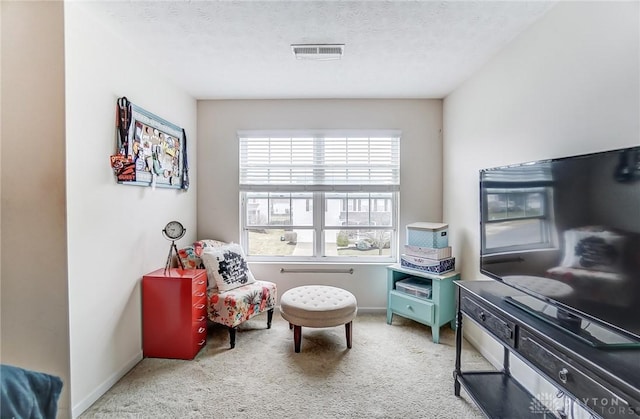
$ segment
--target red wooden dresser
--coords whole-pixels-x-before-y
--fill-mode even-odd
[[[207,330],[206,311],[207,313],[206,291],[207,281],[206,270],[202,269],[188,270],[172,269],[165,274],[164,269],[160,269],[143,276],[142,283],[142,302],[143,352],[144,357],[187,359],[193,359],[201,348],[206,344]]]

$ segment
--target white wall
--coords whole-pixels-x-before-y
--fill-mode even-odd
[[[222,100],[220,101],[198,101],[198,135],[200,139],[198,177],[201,181],[198,191],[198,238],[215,238],[227,241],[239,242],[238,140],[236,134],[238,130],[266,129],[398,129],[402,131],[401,147],[400,244],[405,242],[404,226],[409,222],[422,221],[442,221],[442,189],[441,170],[442,140],[441,135],[442,111],[441,100]],[[357,265],[353,275],[327,274],[280,274],[279,270],[292,264],[252,263],[252,270],[257,277],[277,282],[279,295],[294,286],[316,283],[340,286],[353,292],[361,309],[381,309],[386,307],[386,271],[383,265]]]
[[[548,14],[517,38],[479,71],[444,100],[444,220],[450,224],[451,240],[464,279],[479,279],[479,214],[478,169],[506,164],[640,145],[640,103],[639,66],[640,2],[559,2]],[[474,328],[468,328],[470,338],[475,340],[488,356],[501,360],[501,355],[495,353],[496,346]],[[537,377],[525,373],[524,379],[537,386]]]
[[[64,42],[63,3],[59,2],[2,2],[2,10],[2,167],[1,179],[2,187],[1,222],[2,226],[1,362],[60,376],[65,384],[58,404],[61,417],[67,416],[69,411],[69,348],[65,190]]]
[[[178,244],[190,244],[196,237],[196,101],[162,77],[139,46],[131,45],[90,12],[91,3],[65,2],[67,158],[67,208],[69,267],[69,298],[71,373],[71,402],[74,416],[86,409],[142,357],[140,281],[144,274],[164,266],[170,244],[160,232],[169,220],[180,220],[187,229],[187,235]],[[115,120],[116,98],[126,96],[135,104],[185,129],[187,133],[189,158],[192,170],[190,191],[123,185],[117,184],[109,164],[109,156],[115,152],[116,137]]]
[[[59,375],[65,384],[59,403],[59,418],[77,416],[141,359],[140,280],[143,274],[164,265],[169,245],[161,236],[161,228],[173,218],[182,221],[189,231],[183,242],[188,243],[196,239],[196,101],[157,74],[157,70],[138,59],[139,53],[85,9],[90,6],[77,2],[2,2],[2,183],[2,256],[1,275],[2,362]],[[185,128],[189,137],[189,151],[192,171],[190,192],[116,185],[108,158],[115,150],[115,100],[123,94],[142,107]]]

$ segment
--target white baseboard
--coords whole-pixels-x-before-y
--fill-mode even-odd
[[[115,372],[84,399],[72,407],[72,416],[74,419],[78,417],[94,403],[114,385],[119,380],[127,373],[138,363],[143,359],[142,351],[140,351],[131,359],[122,366],[119,370]]]
[[[386,307],[364,307],[358,306],[357,309],[358,314],[386,314]],[[280,307],[279,304],[276,308],[275,312],[280,313]]]
[[[492,338],[491,338],[487,332],[483,331],[476,325],[470,321],[465,317],[466,322],[463,330],[464,339],[470,343],[482,356],[498,370],[500,370],[504,367],[502,365],[503,359],[498,357],[504,353],[501,350],[498,355],[495,350],[495,349],[482,344],[477,338],[481,336],[486,338],[490,338],[496,345],[500,345]],[[470,322],[476,328],[470,333],[464,333],[465,329]]]
[[[361,314],[386,314],[386,307],[358,307],[358,313]]]

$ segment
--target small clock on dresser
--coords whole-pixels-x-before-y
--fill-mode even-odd
[[[171,267],[172,261],[172,257],[174,250],[181,269],[184,269],[184,266],[181,260],[178,256],[178,250],[175,241],[178,240],[184,236],[186,232],[186,230],[182,224],[178,221],[169,221],[162,231],[163,236],[167,239],[171,240],[171,244],[168,257],[165,266],[165,273],[167,273]]]

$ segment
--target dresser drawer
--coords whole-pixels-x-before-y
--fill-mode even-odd
[[[497,338],[511,347],[515,347],[515,323],[514,323],[484,307],[469,297],[463,295],[460,302],[461,310],[467,314],[472,319],[481,325],[490,332]]]
[[[206,274],[202,274],[197,276],[192,279],[192,290],[193,294],[200,293],[206,293],[207,285],[207,278]]]
[[[193,290],[192,297],[192,301],[197,301],[203,298],[206,294],[206,288],[201,288],[203,289],[199,289]]]
[[[389,298],[390,309],[394,312],[403,316],[414,319],[417,319],[422,322],[433,323],[434,319],[434,305],[432,302],[424,300],[396,291],[390,291]]]
[[[195,322],[202,322],[204,321],[206,325],[206,320],[207,316],[206,309],[201,309],[193,312],[192,321]]]
[[[191,342],[192,348],[194,355],[206,344],[207,332],[207,321],[200,321],[198,322],[194,322],[192,326],[192,338]]]
[[[207,312],[206,303],[206,297],[192,303],[192,314],[191,318],[192,322],[195,322],[204,320],[203,317],[206,318]]]
[[[567,361],[565,356],[524,329],[520,329],[518,344],[518,350],[527,360],[559,385],[564,388],[598,414],[607,417],[636,417],[630,414],[631,410],[627,401],[593,379],[589,377]]]

